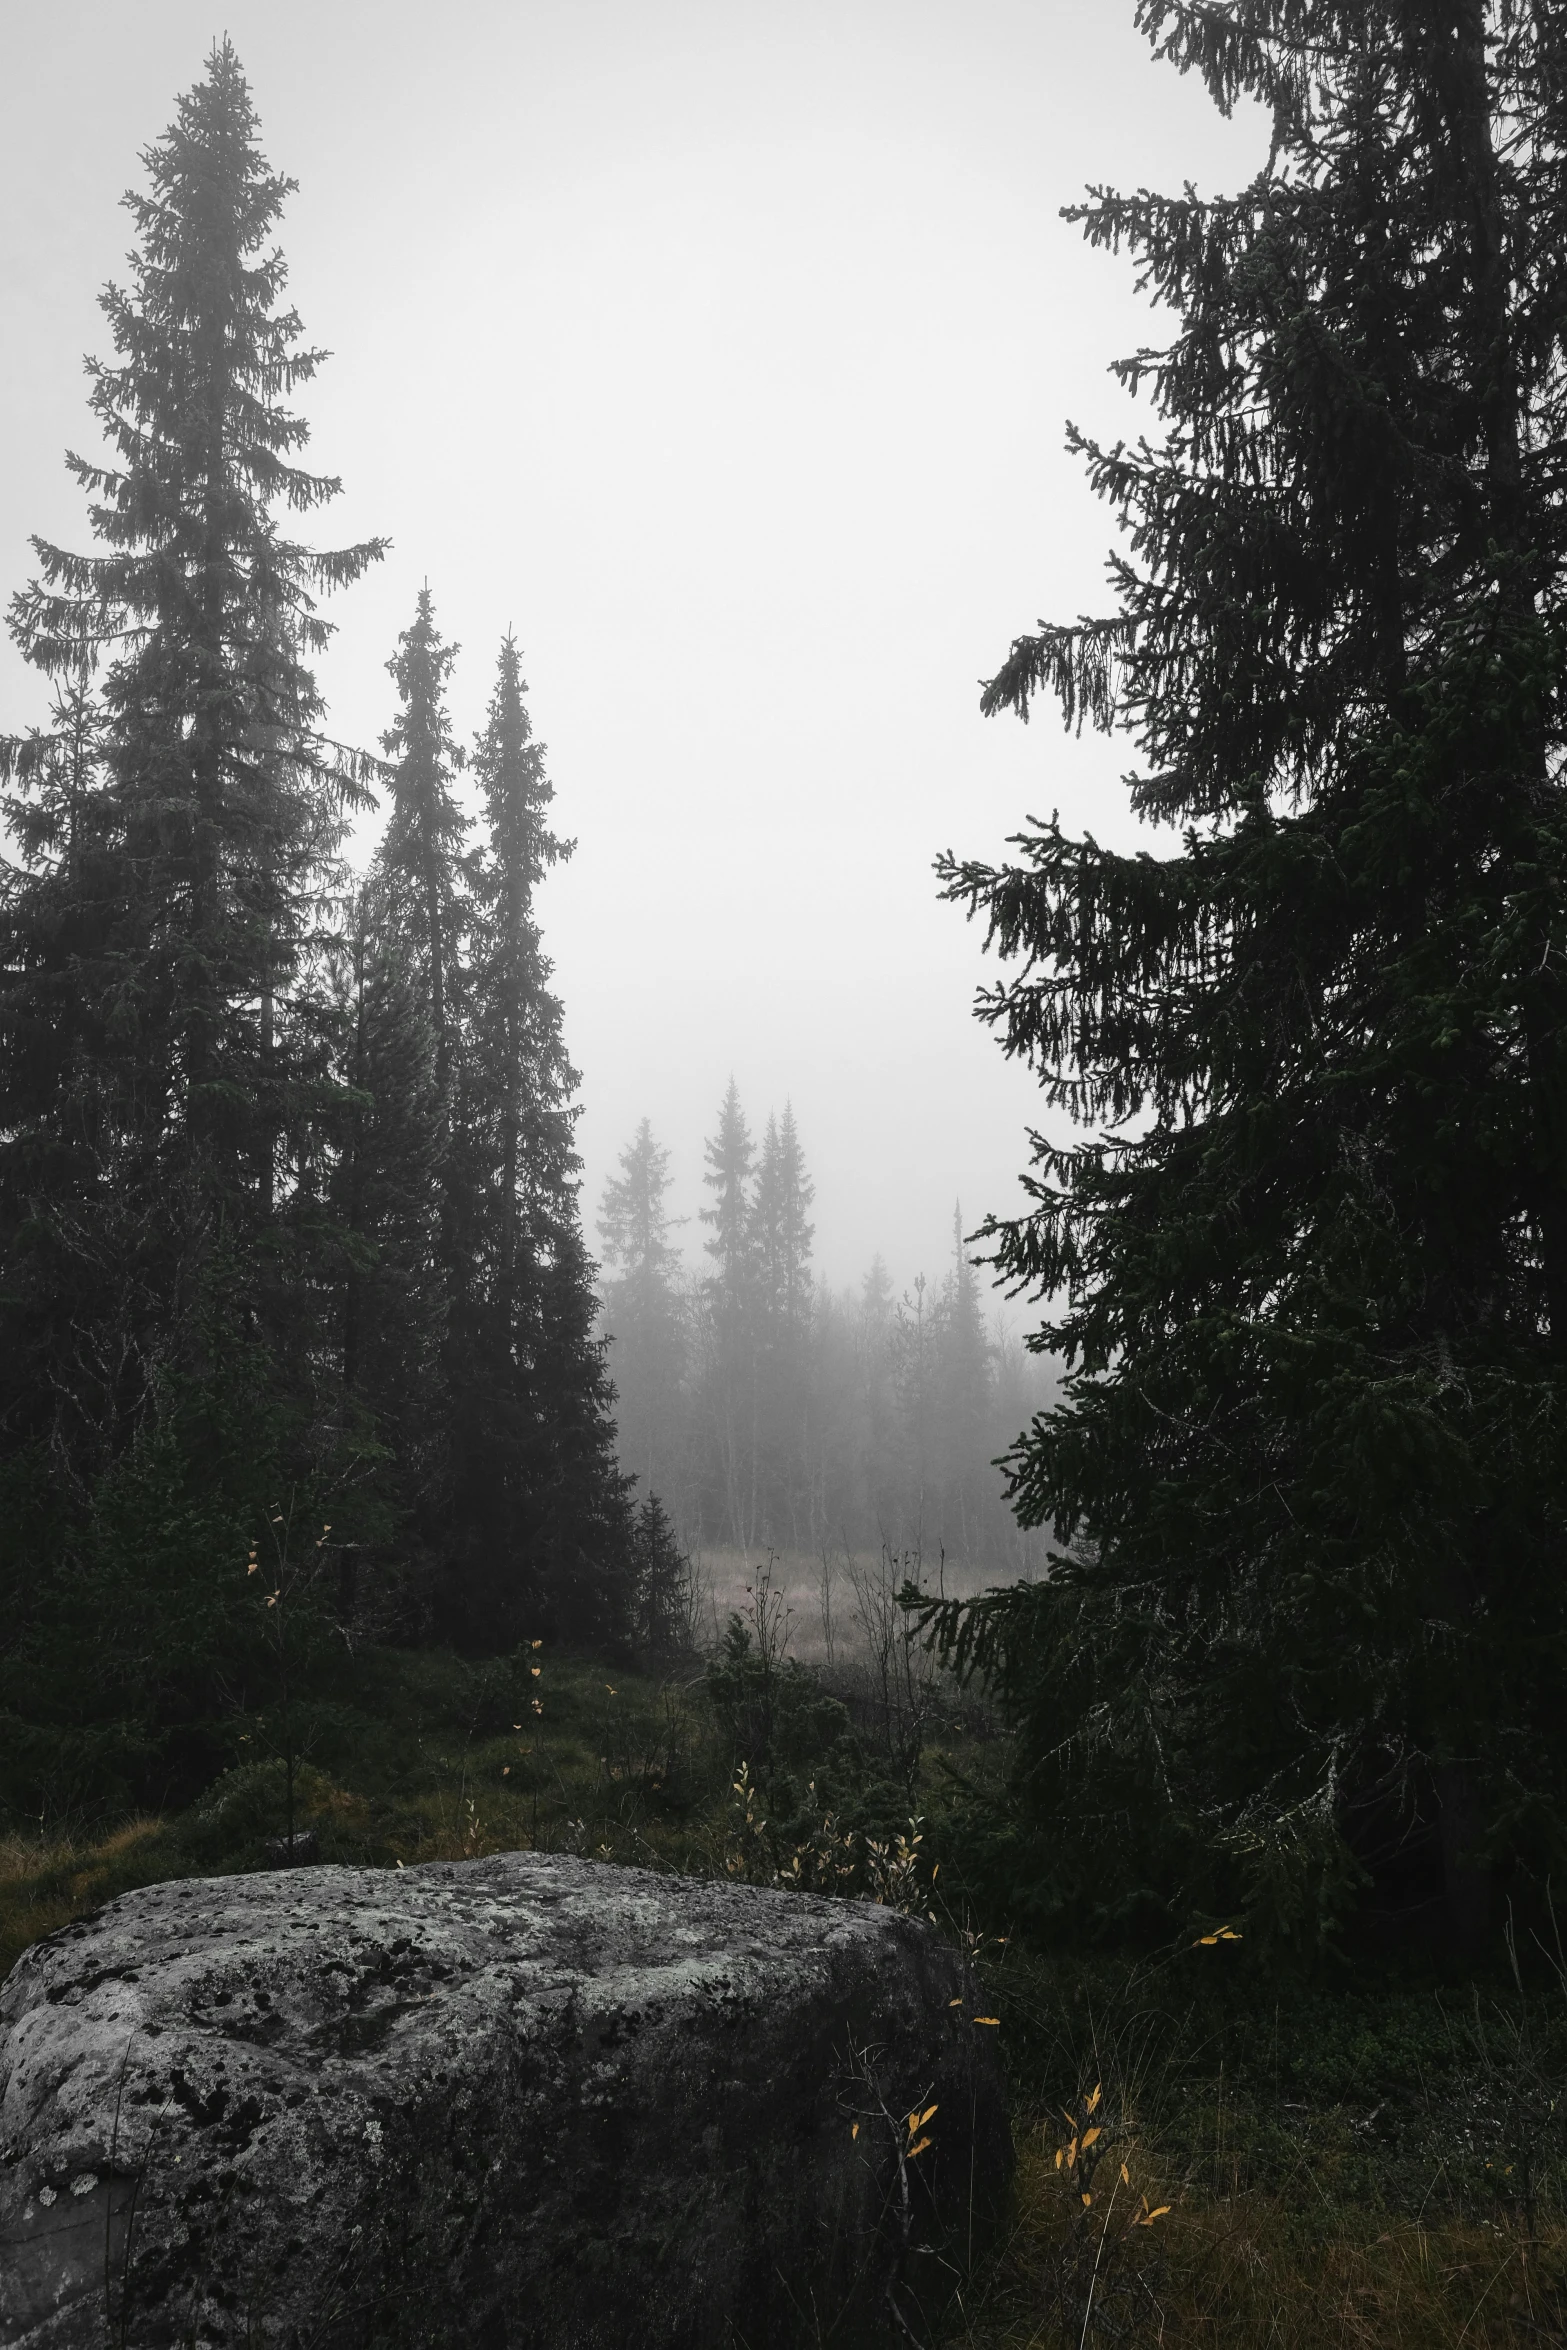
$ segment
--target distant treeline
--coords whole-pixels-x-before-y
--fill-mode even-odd
[[[791,1107],[769,1118],[758,1147],[732,1080],[705,1151],[707,1266],[696,1271],[681,1256],[666,1207],[671,1159],[644,1118],[603,1195],[598,1227],[604,1264],[603,1317],[616,1389],[620,1463],[663,1500],[688,1543],[803,1551],[879,1549],[1009,1575],[1029,1572],[1045,1555],[1041,1535],[1022,1532],[1005,1500],[1006,1478],[996,1465],[1052,1392],[1047,1368],[987,1320],[984,1285],[956,1212],[949,1266],[938,1283],[921,1277],[900,1297],[878,1256],[857,1290],[835,1291],[811,1272],[813,1189]]]

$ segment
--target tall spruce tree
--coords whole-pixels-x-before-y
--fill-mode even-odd
[[[378,875],[359,887],[350,904],[337,970],[342,1043],[340,1069],[347,1100],[331,1177],[330,1207],[341,1248],[338,1346],[345,1406],[350,1417],[364,1416],[391,1454],[390,1483],[405,1536],[422,1528],[433,1541],[450,1484],[444,1379],[448,1317],[440,1246],[446,1134],[426,994],[415,962],[393,919],[384,882]]]
[[[402,1076],[382,1062],[383,1092],[371,1088],[372,1117],[411,1085],[434,1119],[431,1137],[417,1121],[406,1137],[420,1153],[433,1243],[433,1284],[425,1295],[439,1368],[436,1411],[417,1438],[398,1412],[394,1423],[413,1443],[400,1454],[399,1484],[411,1511],[407,1534],[427,1561],[436,1561],[438,1584],[465,1546],[454,1519],[453,1383],[461,1352],[461,1297],[471,1267],[461,1227],[473,1217],[461,1194],[463,1179],[454,1115],[464,1002],[463,982],[471,914],[465,844],[471,825],[452,788],[464,761],[452,730],[446,695],[458,648],[447,645],[437,626],[428,583],[418,593],[414,616],[386,667],[397,688],[400,709],[381,739],[389,772],[390,808],[363,905],[373,916],[369,977],[392,985],[384,1008],[391,1010],[396,993],[411,990],[409,1043],[428,1055]],[[355,1316],[376,1293],[363,1288],[349,1256],[345,1335],[358,1335]],[[361,1115],[352,1140],[357,1154],[376,1147]],[[437,1604],[449,1618],[462,1607],[448,1587]],[[381,1245],[372,1228],[364,1237],[373,1259]],[[388,1241],[395,1261],[402,1238],[393,1232]],[[383,988],[358,999],[363,1011]],[[398,1152],[397,1137],[385,1133],[394,1159]]]
[[[1243,1903],[1278,1932],[1307,1930],[1345,1901],[1360,1864],[1401,1900],[1438,1899],[1461,1946],[1484,1935],[1494,1869],[1560,1873],[1567,1830],[1567,1758],[1559,1697],[1567,1646],[1567,804],[1562,786],[1567,288],[1567,56],[1561,11],[1544,0],[1142,1],[1137,20],[1163,56],[1201,75],[1220,108],[1255,97],[1274,123],[1267,163],[1235,199],[1095,193],[1071,214],[1096,246],[1129,250],[1178,331],[1117,370],[1165,419],[1158,441],[1105,449],[1074,434],[1095,488],[1130,527],[1107,615],[1021,637],[983,699],[988,712],[1057,694],[1068,722],[1130,730],[1137,812],[1182,832],[1175,854],[1124,856],[1037,825],[1004,870],[945,862],[947,893],[987,918],[994,947],[1021,965],[982,1006],[1061,1112],[1104,1133],[1038,1144],[1029,1217],[992,1227],[1003,1272],[1060,1305],[1041,1337],[1072,1365],[1064,1397],[1012,1456],[1016,1507],[1064,1546],[1047,1581],[942,1617],[943,1638],[991,1666],[1021,1715],[1031,1790],[1069,1859],[1037,1897],[1063,1900],[1090,1821],[1103,1897],[1211,1912]]]
[[[303,1307],[320,1295],[299,1198],[312,1189],[331,1040],[321,909],[334,889],[344,801],[361,790],[360,766],[323,739],[310,658],[328,639],[315,596],[354,579],[382,551],[377,541],[325,554],[294,542],[277,519],[324,504],[340,487],[294,462],[308,429],[282,402],[320,363],[282,299],[287,270],[271,236],[292,183],[267,168],[239,60],[226,39],[144,162],[149,188],[125,198],[138,234],[127,283],[102,297],[117,360],[89,363],[91,411],[110,451],[103,460],[69,455],[102,551],[78,555],[35,539],[41,576],[12,601],[11,630],[22,651],[65,689],[55,758],[31,765],[46,792],[7,897],[11,982],[6,1059],[25,1049],[29,1004],[66,972],[74,1007],[47,1071],[33,1058],[26,1122],[8,1127],[0,1175],[11,1308],[31,1318],[28,1340],[7,1352],[7,1423],[20,1429],[44,1391],[73,1469],[86,1476],[139,1426],[162,1368],[203,1373],[218,1328],[287,1354],[286,1376],[310,1389],[318,1356]],[[107,661],[84,759],[87,676]],[[51,1345],[39,1323],[69,1318],[70,1341]],[[55,1375],[39,1379],[40,1344]]]
[[[445,1104],[450,1097],[461,1013],[461,979],[468,917],[463,856],[469,822],[451,788],[464,757],[453,736],[445,697],[458,647],[447,646],[435,624],[433,600],[427,583],[418,594],[415,616],[387,667],[397,686],[401,708],[381,745],[391,765],[391,807],[378,861],[391,902],[391,915],[421,974],[429,1008],[436,1086]]]
[[[576,1637],[614,1639],[626,1630],[633,1568],[626,1483],[614,1459],[613,1392],[596,1323],[593,1270],[580,1233],[574,1095],[579,1080],[566,1051],[562,1009],[542,943],[534,895],[546,872],[573,852],[547,822],[554,794],[528,714],[517,646],[508,635],[473,763],[483,798],[486,839],[467,866],[469,949],[460,996],[461,1038],[451,1149],[453,1524],[459,1610],[477,1636],[512,1637],[539,1623]]]
[[[316,598],[362,573],[380,542],[322,553],[295,542],[287,525],[338,489],[296,462],[308,431],[286,404],[322,356],[303,346],[272,231],[293,184],[268,170],[244,77],[226,40],[144,161],[148,187],[126,197],[137,235],[127,281],[102,297],[116,358],[89,364],[91,410],[107,452],[66,461],[88,496],[96,549],[78,554],[35,540],[40,574],[10,606],[14,640],[58,687],[52,727],[0,758],[15,786],[0,924],[0,1242],[5,1345],[0,1351],[0,1574],[9,1602],[0,1656],[0,1798],[41,1805],[174,1797],[203,1783],[224,1747],[213,1695],[247,1655],[231,1562],[290,1484],[308,1509],[331,1489],[340,1532],[357,1537],[375,1520],[360,1443],[340,1422],[334,1323],[338,1247],[325,1201],[346,1099],[332,1072],[338,1020],[331,976],[345,804],[363,795],[365,764],[327,741],[311,662],[329,636]]]

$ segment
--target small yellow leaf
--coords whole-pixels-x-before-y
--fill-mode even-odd
[[[949,2007],[961,2007],[964,2003],[960,1996],[949,2001]]]
[[[999,2017],[991,2016],[976,2016],[971,2019],[976,2025],[991,2026],[999,2026],[1000,2021]]]
[[[1151,2224],[1160,2217],[1168,2214],[1171,2208],[1168,2204],[1153,2208],[1148,2214],[1146,2224]]]
[[[1216,1945],[1218,1938],[1216,1934],[1201,1936],[1193,1946],[1211,1947]]]
[[[851,2131],[851,2140],[857,2140],[860,2128],[859,2122],[855,2122],[852,2126]]]
[[[931,2104],[920,2117],[919,2127],[924,2128],[937,2112],[939,2107],[935,2104]]]
[[[541,1667],[535,1666],[530,1669],[531,1677],[539,1677],[541,1672]]]
[[[543,1643],[539,1638],[530,1643],[530,1648],[536,1651],[542,1647]]]
[[[503,1766],[502,1776],[509,1776],[511,1766]]]
[[[1082,2205],[1086,2207],[1092,2204],[1092,2195],[1088,2192],[1083,2192],[1081,2198]]]
[[[605,1688],[608,1694],[616,1694],[616,1690],[613,1686],[606,1684]]]
[[[1055,2168],[1059,2171],[1062,2166],[1064,2158],[1064,2149],[1058,2148],[1055,2155]]]
[[[1091,2115],[1096,2109],[1100,2101],[1102,2092],[1102,2085],[1097,2084],[1087,2101],[1086,2112]]]
[[[253,1574],[259,1571],[258,1562],[253,1556],[248,1565],[247,1574]]]
[[[266,1599],[266,1607],[270,1608],[276,1605],[278,1601],[279,1594],[275,1592]]]
[[[1103,2132],[1097,2126],[1084,2133],[1081,2144],[1084,2151],[1095,2142]]]
[[[1078,2140],[1074,2137],[1066,2153],[1066,2162],[1069,2167],[1075,2165],[1078,2152]]]
[[[908,2156],[911,2160],[929,2148],[932,2142],[931,2138],[926,2136],[919,2139],[917,2143],[910,2147]]]
[[[1129,2186],[1130,2182],[1129,2177],[1129,2173],[1126,2164],[1123,2162],[1120,2166],[1120,2177],[1121,2181]]]

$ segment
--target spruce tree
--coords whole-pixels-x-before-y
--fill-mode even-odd
[[[1061,1546],[1047,1581],[941,1619],[942,1635],[990,1664],[1023,1720],[1033,1794],[1069,1854],[1088,1820],[1124,1896],[1200,1912],[1250,1903],[1258,1928],[1307,1932],[1343,1904],[1360,1869],[1443,1899],[1454,1938],[1472,1948],[1485,1930],[1492,1868],[1560,1869],[1567,1801],[1559,1692],[1567,1639],[1567,829],[1563,710],[1567,95],[1560,12],[1538,0],[1241,0],[1202,6],[1142,0],[1141,27],[1225,109],[1250,96],[1272,113],[1271,153],[1234,199],[1095,193],[1071,214],[1096,246],[1128,250],[1177,332],[1117,371],[1164,419],[1157,440],[1105,448],[1074,434],[1095,488],[1128,525],[1105,615],[1021,637],[983,697],[990,712],[1056,694],[1067,720],[1131,733],[1136,811],[1181,833],[1174,852],[1124,856],[1036,824],[1005,869],[945,863],[946,885],[1017,967],[982,1008],[1082,1133],[1038,1143],[1027,1218],[993,1227],[1002,1272],[1058,1305],[1040,1337],[1072,1366],[1064,1397],[1012,1455],[1016,1507]]]
[[[566,1051],[562,1008],[542,943],[534,895],[546,872],[572,851],[548,826],[553,790],[526,706],[517,647],[508,635],[473,763],[483,798],[486,839],[467,865],[469,951],[461,986],[461,1040],[450,1146],[452,1325],[448,1375],[453,1431],[452,1508],[458,1608],[473,1633],[488,1638],[515,1636],[537,1623],[583,1638],[614,1640],[625,1630],[632,1572],[626,1482],[614,1463],[613,1395],[602,1342],[593,1334],[598,1302],[580,1228],[574,1094],[579,1080]]]
[[[50,727],[0,742],[5,824],[15,849],[0,897],[0,1051],[5,1078],[6,1128],[0,1143],[0,1245],[4,1249],[8,1344],[0,1379],[0,1421],[8,1451],[46,1445],[54,1472],[73,1486],[101,1462],[113,1415],[105,1390],[101,1350],[106,1320],[118,1321],[126,1338],[135,1320],[115,1271],[135,1259],[116,1209],[111,1083],[107,1071],[105,936],[120,893],[119,826],[105,782],[103,714],[84,665],[57,679]]]
[[[58,910],[75,896],[77,944],[66,948],[77,1004],[71,1027],[92,1061],[91,1143],[77,1157],[70,1213],[6,1211],[24,1290],[34,1241],[47,1230],[63,1314],[112,1253],[119,1270],[97,1314],[92,1388],[60,1399],[111,1453],[140,1421],[161,1366],[200,1374],[210,1362],[216,1294],[235,1334],[284,1348],[301,1388],[315,1384],[315,1331],[300,1332],[301,1301],[315,1298],[310,1216],[295,1213],[311,1186],[331,1041],[321,913],[335,887],[344,802],[362,792],[361,766],[322,737],[320,699],[308,661],[328,639],[315,597],[358,576],[381,551],[378,541],[326,554],[294,542],[277,518],[319,507],[340,487],[295,462],[308,428],[282,403],[319,365],[282,297],[287,271],[271,235],[293,183],[268,169],[239,60],[224,40],[164,136],[143,154],[149,187],[125,198],[138,234],[127,284],[102,296],[117,360],[89,363],[90,408],[111,452],[104,461],[69,456],[102,551],[78,555],[35,539],[41,576],[12,601],[11,630],[22,651],[74,697],[103,662],[90,775],[78,765],[71,832],[88,860],[33,855],[10,908],[22,930],[63,940]],[[35,1153],[69,1119],[82,1071],[37,1109],[23,1149]],[[58,1247],[76,1251],[80,1278],[62,1277]]]
[[[426,583],[418,595],[415,616],[387,667],[397,686],[401,708],[381,743],[391,767],[391,807],[378,861],[390,899],[392,916],[421,974],[429,1008],[436,1086],[445,1104],[451,1091],[460,1013],[460,980],[468,919],[462,851],[469,824],[453,793],[453,781],[464,760],[453,736],[445,697],[458,647],[446,645],[435,624],[432,595]]]
[[[13,783],[0,990],[0,1230],[5,1343],[0,1371],[0,1576],[10,1600],[0,1666],[8,1794],[25,1785],[28,1804],[182,1799],[216,1767],[215,1692],[246,1662],[231,1562],[290,1485],[308,1511],[331,1492],[339,1532],[357,1540],[378,1517],[362,1443],[340,1424],[334,1304],[339,1247],[326,1201],[343,1112],[332,974],[345,807],[364,795],[366,764],[326,739],[311,661],[328,639],[316,598],[362,573],[380,543],[320,553],[295,541],[291,524],[338,489],[297,462],[308,431],[286,404],[322,356],[302,345],[273,231],[292,184],[267,168],[244,76],[226,40],[144,161],[148,186],[125,199],[137,233],[127,281],[102,297],[116,357],[88,363],[91,411],[107,455],[66,461],[88,498],[95,549],[76,554],[35,539],[40,574],[11,604],[15,642],[57,685],[53,724],[0,759]]]
[[[330,1208],[341,1245],[339,1351],[345,1405],[350,1416],[364,1415],[392,1456],[390,1479],[405,1529],[436,1528],[450,1482],[444,1386],[447,1316],[440,1252],[440,1210],[445,1172],[443,1103],[436,1084],[429,1010],[420,976],[392,918],[383,882],[372,878],[351,899],[338,971],[342,1079],[347,1097],[331,1181]]]

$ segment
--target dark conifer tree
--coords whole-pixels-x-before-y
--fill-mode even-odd
[[[596,1323],[593,1271],[580,1232],[574,1069],[566,1052],[562,1009],[541,940],[534,893],[546,872],[572,852],[547,823],[554,794],[526,707],[517,648],[508,636],[473,764],[483,796],[487,839],[468,864],[470,947],[461,987],[461,1041],[451,1146],[452,1327],[449,1360],[453,1453],[452,1507],[458,1606],[475,1633],[498,1638],[543,1623],[577,1637],[614,1638],[625,1629],[631,1572],[626,1484],[614,1462],[613,1394]]]
[[[339,1347],[345,1400],[350,1415],[364,1415],[393,1458],[391,1478],[405,1527],[429,1531],[433,1501],[444,1500],[449,1488],[444,1372],[447,1308],[440,1256],[440,1209],[445,1174],[442,1100],[436,1083],[429,1007],[419,971],[391,919],[384,885],[375,879],[354,893],[338,967],[345,1105],[329,1203],[341,1242]]]
[[[315,599],[363,571],[379,544],[320,554],[294,541],[288,525],[338,488],[298,464],[307,428],[285,405],[321,357],[302,345],[272,233],[292,184],[268,170],[243,74],[226,40],[144,161],[148,188],[126,198],[137,234],[127,283],[103,296],[116,357],[89,364],[91,409],[109,453],[67,463],[89,498],[96,549],[79,555],[35,540],[41,575],[11,604],[13,637],[59,689],[53,728],[8,752],[18,864],[6,873],[0,994],[0,1239],[5,1346],[0,1351],[0,1576],[10,1601],[0,1655],[3,1767],[21,1773],[31,1802],[128,1798],[198,1786],[214,1767],[213,1687],[236,1653],[231,1562],[280,1490],[341,1495],[340,1531],[374,1517],[341,1423],[334,1356],[339,1251],[324,1204],[345,1101],[334,1076],[333,932],[344,802],[362,794],[364,764],[326,741],[311,660],[329,635]]]
[[[70,456],[103,551],[79,556],[35,540],[42,576],[12,602],[11,630],[25,654],[79,697],[90,669],[107,660],[90,763],[73,749],[69,832],[81,855],[46,853],[12,894],[12,917],[66,952],[78,1007],[71,1027],[93,1060],[91,1142],[76,1155],[71,1215],[6,1215],[25,1290],[33,1241],[45,1230],[80,1256],[81,1281],[49,1259],[65,1313],[92,1283],[111,1222],[124,1324],[86,1346],[99,1365],[91,1389],[59,1400],[112,1451],[138,1423],[161,1364],[198,1372],[209,1360],[216,1284],[228,1297],[229,1325],[252,1343],[286,1344],[291,1378],[311,1384],[315,1354],[297,1327],[316,1274],[293,1253],[318,1219],[294,1215],[297,1188],[309,1188],[330,1045],[319,912],[334,886],[343,797],[358,790],[357,767],[324,741],[310,657],[327,641],[315,595],[355,578],[380,551],[378,543],[320,554],[286,537],[273,509],[308,512],[339,488],[294,462],[308,429],[282,402],[319,364],[281,300],[287,272],[270,238],[292,183],[268,170],[239,61],[225,40],[163,138],[144,153],[150,188],[125,199],[138,232],[128,285],[102,297],[118,358],[90,364],[92,412],[112,451],[105,463]],[[65,1050],[65,1090],[35,1104],[27,1151],[80,1100],[81,1065]],[[74,945],[54,910],[76,905]]]
[[[104,1379],[104,1357],[121,1357],[146,1311],[135,1312],[116,1270],[135,1261],[116,1204],[112,1091],[107,1068],[105,938],[120,899],[119,825],[106,782],[102,713],[84,666],[58,677],[50,728],[0,743],[0,779],[9,785],[3,815],[16,853],[0,901],[0,1038],[7,1115],[0,1145],[0,1197],[8,1311],[7,1362],[0,1375],[6,1448],[47,1445],[52,1473],[73,1487],[101,1460],[114,1415]],[[103,1342],[110,1325],[118,1326],[120,1344]]]
[[[652,1660],[675,1659],[692,1646],[690,1560],[658,1495],[650,1492],[636,1510],[633,1539],[636,1580],[636,1637],[639,1654]]]
[[[419,593],[414,621],[399,637],[399,650],[386,665],[397,686],[402,708],[381,743],[391,766],[391,807],[379,859],[396,928],[421,975],[428,1005],[436,1084],[444,1105],[449,1102],[461,1014],[460,981],[468,917],[463,857],[469,822],[453,794],[453,779],[464,761],[452,734],[446,703],[447,684],[459,648],[447,646],[435,625],[433,600],[427,584]]]
[[[1020,639],[984,697],[991,711],[1058,694],[1068,721],[1127,726],[1140,749],[1134,806],[1184,836],[1175,854],[1122,857],[1042,825],[1007,869],[946,865],[948,893],[987,917],[996,948],[1023,965],[984,1006],[1009,1049],[1039,1067],[1051,1105],[1107,1135],[1038,1145],[1030,1217],[995,1229],[1003,1272],[1062,1305],[1042,1337],[1072,1364],[1066,1395],[1013,1457],[1018,1509],[1067,1545],[1050,1579],[942,1623],[995,1669],[1024,1717],[1034,1790],[1068,1843],[1085,1816],[1135,1884],[1213,1908],[1247,1900],[1284,1932],[1332,1912],[1360,1861],[1444,1902],[1459,1941],[1483,1934],[1491,1864],[1559,1868],[1567,1815],[1560,1690],[1567,1640],[1567,795],[1563,792],[1567,389],[1567,80],[1561,11],[1538,0],[1248,0],[1202,6],[1143,0],[1138,19],[1163,55],[1203,76],[1220,107],[1254,96],[1274,120],[1267,164],[1234,200],[1098,193],[1074,214],[1094,244],[1129,251],[1178,326],[1170,347],[1123,363],[1166,420],[1160,441],[1083,450],[1095,488],[1130,525],[1108,615]]]

